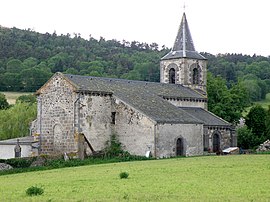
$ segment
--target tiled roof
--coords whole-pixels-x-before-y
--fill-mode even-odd
[[[76,75],[64,74],[65,77],[75,84],[78,88],[78,90],[93,91],[105,92],[112,93],[116,91],[116,89],[123,90],[129,87],[129,91],[133,89],[138,89],[142,91],[149,91],[155,94],[160,96],[180,98],[188,98],[207,99],[203,95],[187,87],[185,87],[179,84],[169,84],[165,83],[151,82],[132,80],[109,78],[98,77],[86,76]]]
[[[206,58],[196,51],[185,51],[185,57],[184,55],[184,51],[182,50],[178,51],[171,51],[163,57],[162,56],[161,60],[171,59],[182,58],[189,58],[196,59],[207,60]]]
[[[210,126],[217,126],[226,127],[231,126],[231,124],[217,116],[212,113],[201,108],[185,107],[181,107],[179,108],[186,112],[192,115],[200,120],[205,124],[203,125]]]
[[[171,104],[167,101],[162,98],[163,96],[168,97],[183,98],[206,99],[205,97],[195,91],[192,90],[181,85],[171,84],[156,83],[152,82],[138,81],[119,79],[104,78],[87,76],[71,75],[64,74],[64,76],[78,87],[78,90],[84,91],[95,92],[102,92],[111,94],[126,103],[138,110],[149,117],[153,120],[159,123],[200,123],[202,122],[193,116],[178,108]]]
[[[189,28],[185,13],[183,13],[183,14],[180,26],[178,30],[178,32],[175,41],[172,51],[177,51],[181,50],[190,51],[195,51],[195,49],[192,38],[191,33],[189,29]]]

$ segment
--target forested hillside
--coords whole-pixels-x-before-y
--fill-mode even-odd
[[[159,82],[159,64],[160,58],[170,51],[165,47],[159,47],[157,43],[148,44],[135,41],[129,42],[128,41],[106,40],[104,38],[96,39],[90,36],[88,40],[81,38],[79,34],[72,34],[60,35],[47,33],[41,34],[31,30],[21,30],[16,28],[8,29],[0,26],[0,91],[21,91],[34,92],[44,84],[54,73],[59,71],[67,73],[85,75],[152,81]],[[252,56],[237,54],[213,55],[209,53],[202,53],[208,60],[208,82],[207,86],[208,96],[208,109],[217,115],[232,123],[236,123],[242,115],[243,110],[252,102],[260,100],[265,98],[266,93],[270,92],[270,57]],[[5,139],[29,134],[28,133],[29,122],[36,118],[36,105],[24,100],[19,102],[13,106],[9,106],[6,102],[3,94],[2,97],[0,112],[1,127],[0,128],[0,139]],[[247,133],[243,133],[241,141],[245,142],[245,137],[250,137],[244,134],[251,134],[247,129]]]
[[[102,37],[98,40],[90,36],[88,40],[81,38],[79,34],[68,34],[59,36],[55,33],[51,34],[41,34],[30,30],[22,30],[15,28],[11,29],[0,27],[0,72],[1,76],[0,81],[0,91],[35,91],[54,73],[58,71],[75,74],[132,79],[151,81],[159,81],[159,59],[170,50],[164,47],[160,48],[156,43],[150,44],[142,43],[135,41],[132,42],[112,40],[106,40]],[[215,76],[219,75],[226,80],[226,84],[229,88],[235,83],[239,82],[248,87],[249,94],[252,101],[263,99],[269,90],[270,84],[270,57],[252,56],[237,54],[233,54],[219,55],[215,56],[208,53],[201,53],[208,58],[208,70]]]
[[[36,91],[54,72],[63,72],[75,74],[132,79],[155,81],[159,81],[159,60],[161,56],[165,54],[168,50],[164,48],[158,51],[158,45],[154,43],[149,45],[145,43],[140,43],[135,41],[131,42],[111,40],[106,41],[103,37],[98,40],[91,37],[87,40],[81,38],[79,34],[74,34],[71,38],[70,34],[58,36],[56,33],[50,34],[42,34],[29,30],[21,30],[14,28],[10,29],[0,28],[0,71],[1,75],[0,82],[0,91]]]
[[[226,85],[230,88],[234,84],[238,82],[242,84],[246,88],[248,92],[248,96],[251,101],[258,101],[264,99],[266,94],[270,91],[270,56],[266,57],[258,56],[255,55],[251,56],[239,54],[233,54],[219,55],[215,56],[207,53],[203,54],[208,58],[208,71],[212,73],[212,74],[216,76],[220,76],[226,80]]]
[[[153,81],[159,82],[159,64],[160,58],[170,50],[165,47],[159,47],[157,43],[148,44],[135,41],[129,42],[128,41],[106,40],[102,37],[97,40],[90,36],[88,40],[81,38],[79,34],[72,34],[60,35],[47,33],[41,34],[31,30],[22,30],[15,28],[11,29],[0,27],[0,91],[27,91],[34,92],[47,81],[52,74],[56,72],[62,72],[74,74],[108,77]],[[266,93],[270,91],[270,57],[254,56],[235,54],[213,55],[209,53],[202,53],[208,60],[208,86],[209,110],[229,121],[236,121],[241,116],[242,110],[253,101],[257,101],[265,98]]]

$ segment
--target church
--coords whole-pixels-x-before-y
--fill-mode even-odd
[[[121,142],[123,149],[131,154],[143,156],[147,153],[151,153],[153,157],[160,158],[178,156],[188,156],[203,155],[204,151],[216,152],[229,147],[237,145],[237,139],[234,128],[231,124],[217,116],[207,110],[207,59],[195,50],[185,13],[184,12],[181,22],[172,50],[160,60],[160,83],[109,78],[105,78],[57,73],[37,91],[38,111],[35,129],[40,138],[40,154],[53,154],[74,152],[78,151],[78,134],[84,134],[85,140],[91,147],[91,151],[102,151],[113,134]]]

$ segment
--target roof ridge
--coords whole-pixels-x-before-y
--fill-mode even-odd
[[[84,75],[68,74],[60,73],[63,74],[65,77],[65,75],[73,77],[73,76],[80,77],[90,78],[104,80],[118,81],[120,82],[122,81],[128,83],[138,83],[153,84],[164,85],[179,86],[183,87],[185,89],[189,90],[194,91],[194,90],[184,86],[185,85],[180,84],[164,83],[157,82],[151,81],[136,80],[132,80],[119,78],[100,77],[90,76]],[[194,92],[198,93],[197,91]]]

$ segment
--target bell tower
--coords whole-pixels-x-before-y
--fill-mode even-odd
[[[207,59],[195,50],[195,49],[189,28],[185,12],[183,15],[181,22],[172,50],[161,59],[160,66],[160,82],[165,83],[180,84],[186,87],[189,87],[193,89],[198,91],[206,96],[207,72]]]

